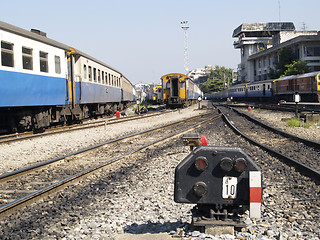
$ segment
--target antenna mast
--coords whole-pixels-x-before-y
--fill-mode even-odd
[[[281,22],[281,12],[280,9],[281,11],[280,6],[280,0],[278,0],[279,10],[279,22]]]
[[[184,66],[185,74],[187,74],[189,70],[188,67],[188,63],[189,65],[188,60],[189,62],[188,55],[188,38],[187,31],[189,28],[190,27],[188,21],[182,21],[181,23],[181,27],[184,31]]]

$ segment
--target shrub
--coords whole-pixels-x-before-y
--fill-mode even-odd
[[[286,122],[288,126],[295,127],[300,127],[300,119],[298,118],[293,118],[286,121]]]

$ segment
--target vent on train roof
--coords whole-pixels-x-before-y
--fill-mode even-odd
[[[30,31],[37,34],[41,36],[47,37],[47,33],[41,31],[37,29],[31,29]]]

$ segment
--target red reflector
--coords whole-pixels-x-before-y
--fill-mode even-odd
[[[243,172],[247,167],[247,163],[245,159],[243,158],[238,158],[237,160],[236,158],[235,165],[235,170],[238,172]]]
[[[207,146],[208,145],[208,141],[206,137],[204,135],[200,135],[201,139],[200,140],[202,144],[200,145],[204,146]]]
[[[198,157],[195,162],[195,166],[197,170],[202,171],[206,170],[208,167],[208,162],[206,158],[204,157]]]

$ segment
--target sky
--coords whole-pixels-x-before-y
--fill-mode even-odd
[[[57,41],[73,47],[91,56],[100,60],[122,72],[133,84],[142,83],[159,83],[161,76],[174,72],[184,73],[184,32],[181,27],[181,21],[188,21],[190,26],[188,30],[189,69],[202,68],[207,65],[218,65],[236,70],[240,60],[240,50],[233,47],[233,42],[237,39],[232,37],[233,30],[243,23],[260,22],[293,22],[297,30],[320,30],[319,12],[320,6],[320,0],[270,0],[266,1],[254,0],[243,0],[239,1],[229,0],[220,1],[212,0],[93,0],[56,0],[52,1],[38,0],[13,0],[9,1],[2,1],[0,20],[27,30],[34,28],[46,32],[48,37]]]

